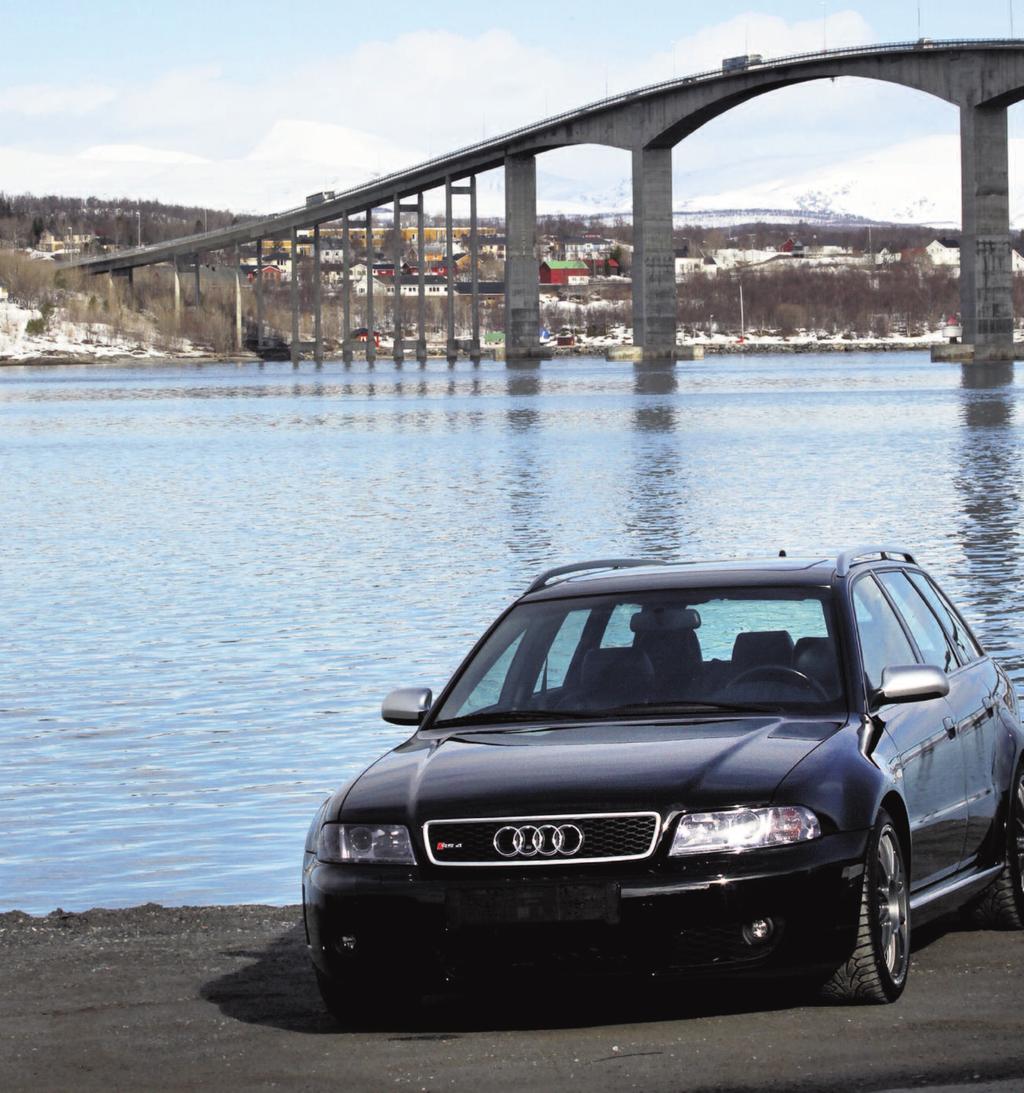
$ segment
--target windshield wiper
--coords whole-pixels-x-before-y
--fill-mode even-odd
[[[656,716],[694,713],[727,714],[776,713],[783,712],[780,706],[724,703],[700,701],[696,702],[640,703],[590,710],[531,710],[493,711],[471,714],[436,722],[430,728],[443,729],[528,722],[540,723],[557,722],[600,721],[621,716],[640,715]]]
[[[633,714],[723,713],[782,713],[782,707],[762,704],[745,704],[705,701],[687,702],[639,703],[629,704],[607,709],[596,711],[594,716],[602,717]]]
[[[510,711],[495,711],[476,713],[437,721],[430,728],[444,729],[468,726],[528,722],[573,721],[593,718],[595,714],[587,712],[552,710],[512,710]]]

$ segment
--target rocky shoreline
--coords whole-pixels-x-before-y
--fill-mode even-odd
[[[127,364],[157,366],[182,363],[248,363],[261,361],[259,354],[246,351],[223,353],[190,352],[181,356],[142,351],[99,356],[88,354],[53,352],[29,358],[0,357],[0,368],[78,365],[118,366]],[[779,342],[754,343],[722,342],[693,342],[686,345],[701,347],[706,355],[768,356],[775,355],[879,352],[928,352],[936,342],[920,344],[888,341],[806,342]],[[601,344],[549,348],[552,357],[602,357],[613,346]],[[383,347],[377,352],[377,360],[383,363],[391,362],[390,352]],[[326,362],[340,360],[340,351],[327,351]],[[446,360],[445,351],[428,354],[431,360]],[[483,359],[494,359],[494,349],[487,349],[482,352]],[[355,360],[362,360],[363,356],[357,352]],[[303,363],[312,359],[304,354]]]

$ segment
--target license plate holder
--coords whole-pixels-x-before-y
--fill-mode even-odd
[[[616,924],[619,919],[619,888],[616,884],[592,885],[560,885],[460,888],[449,889],[445,900],[449,926],[510,925],[517,924],[589,922]]]

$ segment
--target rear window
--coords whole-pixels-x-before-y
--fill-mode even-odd
[[[958,614],[938,588],[921,573],[908,573],[909,578],[927,601],[942,622],[948,636],[959,652],[962,660],[966,663],[980,658],[984,655],[983,651],[971,635]]]
[[[889,593],[921,652],[925,664],[936,666],[948,673],[959,666],[957,658],[947,637],[935,614],[912,584],[905,573],[897,571],[886,571],[878,574],[878,579]]]

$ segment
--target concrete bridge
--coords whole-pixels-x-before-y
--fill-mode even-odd
[[[777,89],[814,80],[853,77],[881,80],[931,94],[959,108],[960,118],[962,191],[961,308],[964,341],[973,346],[976,360],[1012,360],[1012,293],[1009,229],[1007,107],[1024,97],[1024,40],[922,41],[827,51],[748,63],[725,71],[718,69],[625,92],[373,180],[326,200],[224,229],[72,263],[93,272],[130,276],[134,268],[170,261],[175,267],[176,300],[180,300],[179,264],[193,266],[198,303],[201,255],[256,242],[259,265],[263,240],[291,235],[293,255],[298,229],[313,229],[315,346],[318,359],[322,357],[320,281],[320,224],[341,221],[345,260],[342,289],[343,353],[351,360],[349,257],[349,225],[354,217],[371,229],[374,210],[386,206],[395,220],[409,211],[417,215],[419,253],[423,253],[424,191],[445,187],[448,255],[453,253],[452,209],[455,196],[469,197],[472,322],[471,356],[480,356],[476,175],[503,166],[506,201],[506,352],[509,357],[537,356],[540,321],[536,227],[536,156],[546,151],[579,143],[624,148],[632,153],[634,247],[633,280],[634,339],[646,358],[667,358],[674,353],[676,304],[672,231],[672,148],[686,136],[737,105]],[[448,356],[456,355],[453,268],[448,262]],[[417,357],[425,357],[423,261],[419,263]],[[293,359],[298,351],[298,290],[295,276],[291,280]],[[396,331],[401,317],[400,288],[396,277],[394,300]],[[257,279],[257,317],[262,318],[262,279]],[[367,293],[368,327],[373,328],[373,292]],[[236,262],[236,312],[240,331],[240,291]],[[400,360],[406,347],[396,336],[394,354]],[[372,233],[368,231],[368,264],[373,262]],[[400,234],[396,233],[396,269],[400,262]],[[367,355],[374,356],[372,339],[367,341]]]

